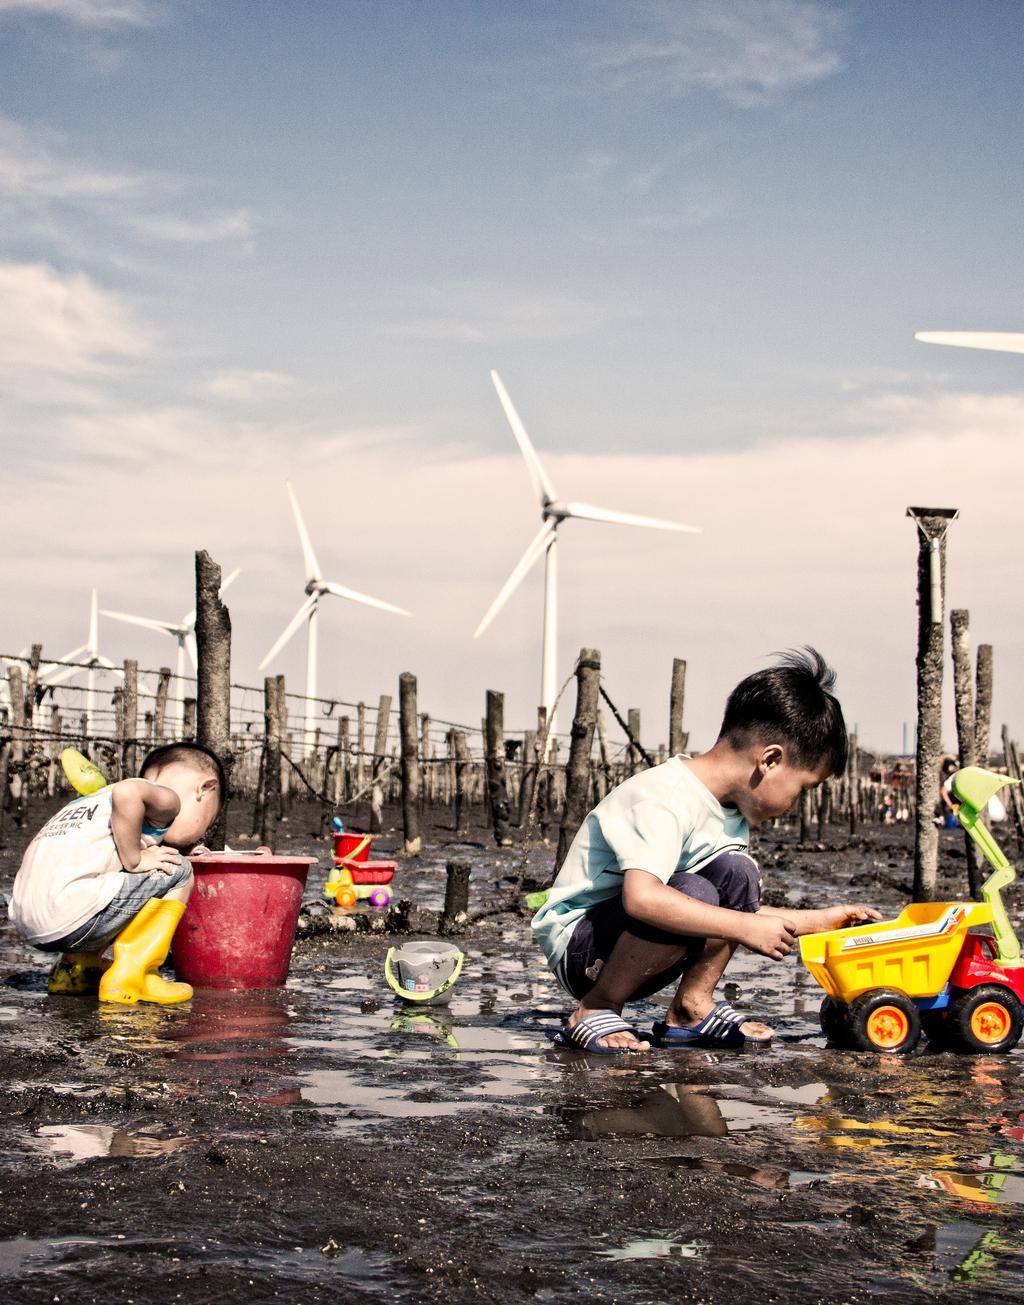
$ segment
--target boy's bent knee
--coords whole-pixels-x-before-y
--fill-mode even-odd
[[[759,908],[761,892],[761,876],[757,863],[749,854],[739,851],[722,852],[691,877],[705,880],[717,894],[717,905],[727,909],[751,913],[756,912]]]

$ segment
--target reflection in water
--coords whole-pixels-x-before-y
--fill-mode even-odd
[[[107,1125],[78,1125],[74,1126],[44,1126],[37,1129],[34,1136],[54,1157],[58,1164],[71,1165],[98,1157],[123,1158],[151,1158],[174,1152],[194,1142],[196,1138],[189,1136],[161,1137],[152,1132],[142,1131],[133,1133]]]
[[[698,1258],[707,1250],[709,1243],[698,1240],[683,1242],[667,1238],[655,1238],[632,1241],[622,1247],[598,1251],[599,1256],[612,1260],[628,1260],[670,1257],[671,1258]]]
[[[453,1032],[451,1022],[439,1014],[432,1014],[425,1011],[403,1011],[395,1012],[390,1025],[390,1032],[394,1033],[418,1035],[442,1042],[458,1053],[460,1046]]]
[[[793,1114],[778,1107],[729,1098],[717,1099],[709,1087],[689,1084],[667,1083],[659,1086],[658,1090],[630,1107],[597,1109],[584,1111],[566,1110],[564,1116],[577,1137],[590,1140],[605,1136],[648,1135],[667,1137],[720,1137],[732,1132],[743,1132],[758,1127],[790,1123]]]

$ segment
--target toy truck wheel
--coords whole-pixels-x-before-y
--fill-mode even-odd
[[[969,1052],[1001,1053],[1010,1051],[1019,1041],[1024,1030],[1024,1013],[1019,1000],[1011,990],[995,984],[988,984],[969,989],[952,1004],[948,1021],[950,1042],[954,1049]]]
[[[831,1045],[841,1048],[847,1048],[852,1045],[850,1027],[849,1008],[843,1004],[838,1004],[830,997],[826,996],[822,1002],[819,1013],[820,1027]]]
[[[856,1049],[894,1054],[903,1054],[911,1051],[919,1042],[921,1034],[920,1014],[914,1002],[904,994],[895,990],[877,989],[863,994],[851,1003],[849,1011],[849,1037]]]

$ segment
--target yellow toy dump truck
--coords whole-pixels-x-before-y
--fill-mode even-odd
[[[827,994],[821,1008],[821,1027],[835,1046],[893,1053],[911,1052],[923,1034],[935,1043],[966,1052],[1006,1053],[1019,1043],[1024,1027],[1024,960],[1001,898],[1001,889],[1014,880],[1016,874],[979,817],[998,788],[1016,782],[978,767],[966,767],[955,774],[952,787],[959,802],[958,819],[994,867],[982,890],[983,902],[914,903],[906,907],[896,919],[803,936],[799,939],[802,959]]]

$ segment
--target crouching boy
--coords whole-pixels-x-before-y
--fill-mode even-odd
[[[840,705],[833,693],[835,674],[816,650],[786,653],[777,665],[747,677],[730,693],[718,739],[710,752],[691,758],[679,756],[625,780],[590,812],[575,837],[546,902],[533,918],[533,932],[560,984],[578,1004],[555,1041],[597,1054],[647,1050],[651,1044],[621,1017],[624,1005],[679,983],[663,1021],[654,1024],[653,1042],[666,1047],[736,1047],[772,1039],[772,1029],[713,998],[715,990],[738,944],[777,961],[787,956],[797,935],[881,918],[873,909],[856,903],[804,911],[761,907],[759,868],[748,852],[749,826],[783,815],[803,792],[845,769],[849,741]]]
[[[101,1001],[132,1005],[140,1001],[171,1005],[191,998],[189,984],[168,982],[158,974],[193,887],[191,864],[181,853],[193,850],[216,818],[226,789],[223,768],[215,754],[195,743],[174,743],[157,748],[145,758],[139,779],[127,779],[71,801],[46,823],[27,848],[14,883],[9,915],[22,937],[40,950],[59,954],[47,984],[50,993],[98,993]],[[105,969],[101,953],[114,942],[113,962]]]

